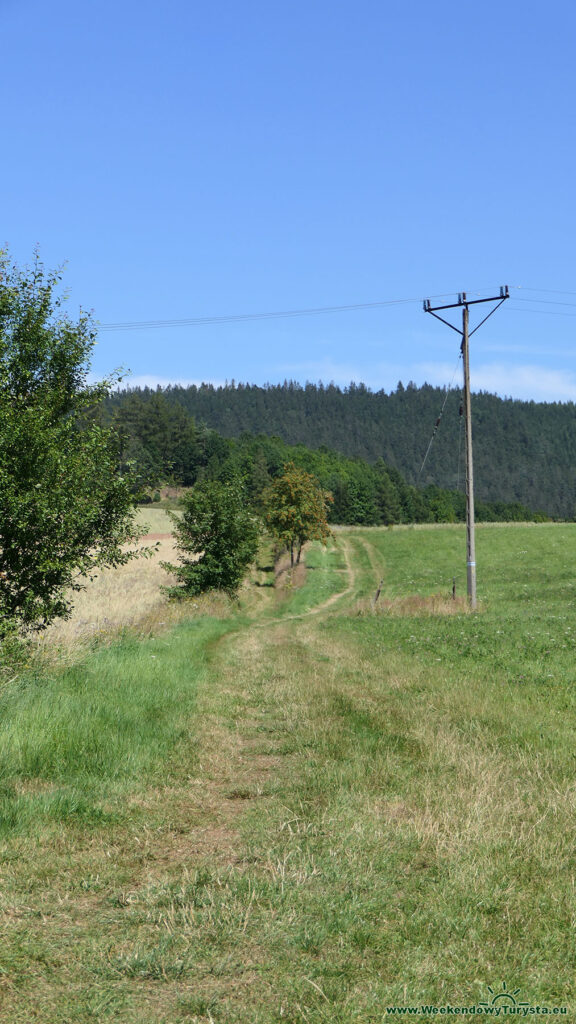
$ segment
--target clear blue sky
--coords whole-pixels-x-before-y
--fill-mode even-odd
[[[342,386],[353,380],[391,391],[399,380],[449,384],[457,362],[459,337],[422,312],[422,298],[465,290],[487,295],[509,283],[512,297],[471,340],[472,387],[536,401],[576,400],[575,133],[574,129],[576,6],[567,0],[439,1],[314,0],[222,2],[104,0],[84,5],[75,0],[0,0],[2,37],[1,238],[19,264],[29,262],[35,245],[50,268],[65,261],[71,313],[90,307],[101,324],[213,317],[408,299],[402,304],[300,317],[100,332],[92,369],[99,377],[120,364],[132,370],[132,382],[332,380]]]

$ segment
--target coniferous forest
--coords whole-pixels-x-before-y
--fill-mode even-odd
[[[361,384],[343,390],[334,386],[287,384],[261,387],[231,383],[223,387],[203,386],[130,389],[111,395],[104,415],[121,433],[121,460],[135,468],[142,484],[152,488],[166,481],[190,487],[199,479],[242,479],[253,503],[288,461],[315,475],[322,486],[332,493],[331,522],[370,525],[418,522],[458,522],[465,517],[464,431],[458,391],[399,384],[393,393],[374,393]],[[473,396],[476,514],[478,521],[520,520],[550,518],[572,519],[576,508],[571,454],[576,447],[576,422],[573,405],[522,403],[483,393]]]
[[[460,390],[450,391],[441,422],[424,469],[420,472],[426,450],[446,396],[443,388],[399,384],[394,392],[373,392],[360,383],[343,389],[330,385],[287,383],[261,387],[233,382],[222,387],[210,385],[166,388],[163,393],[167,401],[226,437],[233,438],[248,433],[280,437],[289,444],[303,444],[316,449],[322,446],[375,464],[379,458],[416,486],[433,485],[450,490],[462,487],[464,442],[462,421],[459,416]],[[473,395],[472,404],[476,495],[482,501],[520,502],[553,518],[573,519],[576,511],[576,408],[573,403],[540,403],[503,399],[482,391]],[[120,394],[115,400],[121,405],[124,400]],[[134,393],[146,396],[146,390]]]

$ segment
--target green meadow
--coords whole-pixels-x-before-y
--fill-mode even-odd
[[[327,548],[309,547],[306,573],[283,574],[277,587],[265,551],[238,604],[195,601],[183,622],[94,639],[91,650],[61,664],[40,655],[4,680],[0,694],[0,1020],[12,1023],[82,1024],[117,1021],[123,1024],[281,1024],[377,1024],[416,1007],[513,1007],[533,1016],[573,1009],[576,955],[576,633],[574,525],[482,525],[477,531],[479,612],[470,615],[465,602],[465,535],[462,526],[339,529]]]

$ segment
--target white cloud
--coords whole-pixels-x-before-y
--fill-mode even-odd
[[[497,364],[489,364],[476,369],[474,373],[474,390],[485,390],[512,397],[538,401],[552,402],[576,400],[576,375],[570,371],[552,370],[535,365],[505,366]]]
[[[548,368],[531,364],[511,364],[495,362],[471,366],[471,387],[473,392],[484,391],[521,400],[532,400],[540,402],[557,402],[576,401],[576,374],[566,370]],[[425,381],[431,384],[443,386],[453,381],[457,384],[461,376],[461,369],[454,375],[454,367],[447,364],[430,364],[420,364],[415,369],[415,379],[420,382]]]
[[[394,390],[399,379],[405,384],[413,380],[418,386],[427,383],[434,386],[459,388],[462,377],[462,362],[425,362],[413,364],[379,363],[362,369],[351,363],[341,362],[328,358],[270,367],[265,379],[273,382],[285,379],[323,381],[325,385],[333,381],[337,386],[345,387],[352,382],[365,384],[375,391],[382,389],[389,391]],[[509,362],[485,362],[471,367],[471,383],[473,392],[483,391],[516,399],[543,402],[576,402],[576,372],[560,369],[551,369],[533,364],[516,364]],[[178,376],[151,374],[127,375],[119,386],[123,389],[129,387],[153,388],[174,385],[185,387],[209,383],[217,387],[225,385],[226,379],[195,379]],[[92,384],[99,378],[89,376]]]

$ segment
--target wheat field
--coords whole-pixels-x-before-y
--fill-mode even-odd
[[[164,510],[139,508],[135,522],[148,530],[137,547],[146,546],[153,550],[150,556],[135,558],[124,565],[100,571],[94,580],[85,580],[85,588],[73,596],[73,610],[70,618],[57,621],[37,637],[38,646],[45,651],[51,649],[72,652],[104,634],[113,635],[123,628],[138,626],[149,629],[175,620],[179,611],[171,604],[161,588],[174,583],[174,577],[161,566],[164,561],[177,562],[178,558],[172,534],[172,524]]]

